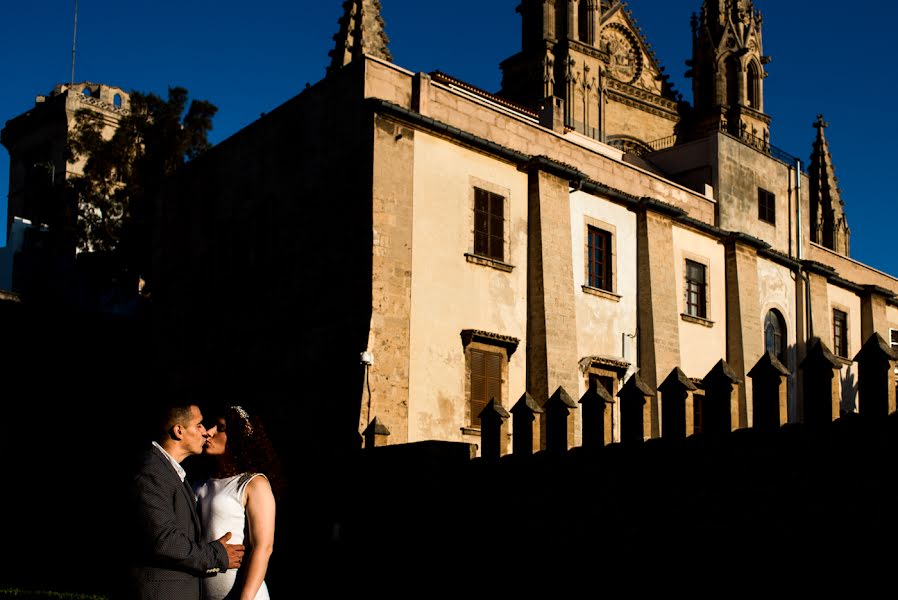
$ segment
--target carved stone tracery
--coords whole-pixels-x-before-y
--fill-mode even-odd
[[[609,54],[609,74],[616,80],[630,84],[638,81],[642,74],[643,68],[643,58],[639,42],[631,31],[620,23],[611,23],[602,30],[601,41],[602,48]]]

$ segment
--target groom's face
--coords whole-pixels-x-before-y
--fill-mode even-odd
[[[191,416],[186,423],[182,424],[182,443],[186,450],[191,454],[199,454],[203,451],[203,446],[208,436],[207,432],[202,422],[203,418],[200,410],[198,406],[191,406]]]

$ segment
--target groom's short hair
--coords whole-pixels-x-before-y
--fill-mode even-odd
[[[192,414],[191,407],[198,406],[198,402],[187,399],[177,399],[163,402],[158,408],[155,421],[155,437],[156,441],[161,441],[168,437],[171,428],[178,424],[185,425],[189,422]]]

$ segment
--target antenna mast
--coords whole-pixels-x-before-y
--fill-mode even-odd
[[[77,28],[78,0],[74,0],[74,21],[73,40],[72,51],[71,74],[71,86],[74,86],[75,76],[75,60],[76,50]]]

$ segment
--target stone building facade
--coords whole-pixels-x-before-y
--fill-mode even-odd
[[[698,381],[724,358],[741,381],[733,408],[734,429],[753,423],[750,370],[769,348],[795,374],[811,339],[819,338],[841,358],[842,411],[857,410],[855,354],[874,331],[887,338],[898,325],[897,280],[848,257],[848,229],[821,118],[809,168],[771,145],[770,117],[764,112],[762,18],[750,1],[705,1],[693,21],[692,106],[673,92],[627,9],[619,2],[522,0],[522,51],[502,63],[502,91],[493,95],[440,72],[415,74],[391,63],[377,0],[348,1],[327,77],[216,148],[169,187],[161,212],[160,294],[192,298],[194,306],[172,302],[168,318],[182,348],[200,343],[175,362],[208,356],[208,380],[233,378],[232,368],[215,363],[222,349],[239,345],[240,365],[251,365],[292,414],[310,416],[324,437],[343,439],[376,423],[390,444],[430,440],[479,442],[478,414],[491,398],[509,410],[527,393],[541,406],[560,385],[577,397],[596,384],[615,394],[634,372],[654,391],[676,367]],[[659,436],[664,427],[658,394],[648,408],[647,436]],[[788,418],[801,421],[798,374],[790,377]],[[621,439],[617,403],[608,411],[610,442]],[[287,380],[319,401],[295,405],[305,393],[273,391]],[[247,281],[246,289],[220,293],[229,281]],[[359,364],[363,350],[374,356],[371,364]],[[569,441],[579,442],[576,422]]]
[[[502,91],[493,95],[441,72],[415,74],[391,62],[379,0],[348,0],[325,78],[203,155],[169,183],[159,200],[155,274],[158,354],[181,384],[213,394],[253,395],[282,417],[273,427],[301,427],[300,437],[316,448],[349,447],[376,421],[389,444],[434,440],[480,443],[479,412],[492,399],[509,410],[528,394],[540,406],[561,386],[574,398],[599,385],[614,395],[635,372],[654,391],[677,367],[691,380],[701,380],[724,358],[740,381],[732,412],[734,429],[753,425],[750,370],[769,349],[790,372],[788,419],[801,421],[799,367],[811,342],[819,338],[840,358],[842,411],[857,411],[855,354],[874,331],[888,340],[898,325],[898,280],[849,258],[849,232],[821,117],[809,166],[771,145],[770,117],[764,112],[762,18],[750,0],[705,0],[693,20],[692,105],[675,93],[624,3],[601,0],[521,0],[522,51],[502,63]],[[660,436],[664,426],[659,394],[647,405],[646,437]],[[619,402],[607,410],[608,443],[621,440]],[[578,410],[569,442],[579,444]]]

